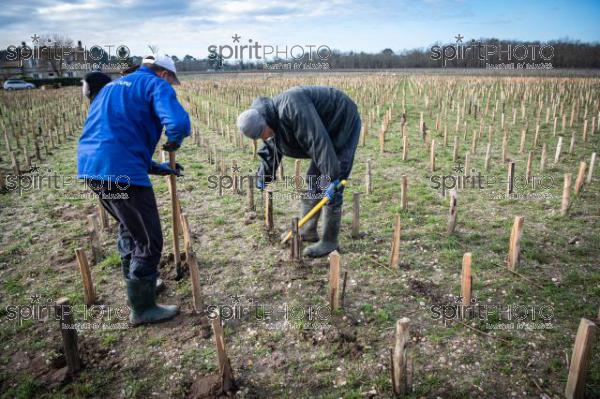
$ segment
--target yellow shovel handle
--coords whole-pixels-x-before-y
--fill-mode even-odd
[[[298,222],[298,228],[302,227],[305,223],[309,221],[316,213],[320,211],[322,207],[326,205],[329,201],[329,198],[326,196],[323,198]],[[292,231],[288,231],[285,237],[281,242],[283,244],[287,242],[292,236]],[[342,186],[347,186],[347,180],[342,180],[335,189],[339,189]]]

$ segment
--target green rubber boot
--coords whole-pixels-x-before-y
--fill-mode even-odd
[[[341,204],[334,206],[325,206],[324,210],[323,233],[320,241],[308,247],[303,251],[303,255],[308,257],[317,258],[325,256],[333,251],[338,249],[338,239],[342,213],[342,205]]]
[[[315,242],[319,241],[319,236],[317,230],[318,221],[320,217],[321,211],[320,209],[313,217],[300,228],[300,233],[303,242]],[[319,199],[305,198],[301,198],[302,213],[302,217],[308,213],[313,207],[317,205],[320,200]]]
[[[174,305],[157,305],[155,301],[156,295],[156,279],[148,280],[138,280],[126,279],[127,293],[129,304],[131,308],[129,318],[131,324],[135,326],[140,324],[157,323],[171,319],[179,313],[178,307]]]
[[[129,259],[123,259],[122,257],[121,262],[121,268],[123,276],[123,277],[126,281],[129,277],[130,266],[131,260]],[[163,280],[159,278],[156,281],[156,293],[158,294],[165,290],[166,286]]]

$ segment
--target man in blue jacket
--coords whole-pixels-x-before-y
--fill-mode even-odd
[[[171,85],[179,83],[173,61],[167,57],[148,57],[136,72],[111,82],[104,86],[91,104],[78,147],[78,178],[85,179],[89,187],[98,195],[103,206],[119,223],[118,246],[131,309],[130,322],[134,325],[164,321],[173,317],[179,312],[177,306],[164,306],[155,304],[156,284],[159,274],[158,269],[163,243],[162,231],[155,197],[148,174],[169,175],[180,175],[180,165],[174,171],[166,163],[160,165],[151,159],[164,127],[168,141],[162,148],[167,151],[176,151],[190,132],[189,116],[178,101]]]

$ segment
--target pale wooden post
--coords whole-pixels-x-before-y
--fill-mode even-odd
[[[592,348],[597,331],[597,327],[592,321],[582,318],[579,325],[575,341],[570,364],[567,383],[565,389],[565,395],[567,399],[580,399],[584,398],[586,376],[591,356]]]
[[[572,180],[572,174],[568,173],[564,175],[564,181],[562,198],[561,209],[561,215],[564,216],[567,214],[570,203],[570,196]]]
[[[391,368],[392,386],[394,394],[398,396],[406,395],[411,390],[408,382],[407,361],[407,347],[410,341],[409,326],[411,320],[405,317],[396,322],[395,337],[395,343],[394,348],[391,352]]]
[[[408,179],[406,175],[402,175],[401,178],[401,209],[407,209],[408,205],[408,201],[407,197],[408,193],[407,194],[408,188]]]
[[[366,188],[365,186],[366,193],[367,195],[371,194],[372,190],[372,177],[371,164],[371,160],[369,159],[366,164],[366,171],[365,182]]]
[[[273,199],[272,190],[269,186],[264,192],[265,199],[264,204],[265,202],[265,226],[267,231],[271,231],[274,227],[273,214]]]
[[[192,246],[191,231],[186,214],[182,213],[181,216],[181,224],[183,232],[186,257],[186,261],[189,270],[192,289],[193,305],[194,311],[197,313],[202,313],[204,309],[203,300],[201,290],[199,271],[196,255]]]
[[[586,181],[588,184],[592,182],[593,171],[595,166],[596,156],[596,152],[593,152],[591,156],[590,165]]]
[[[236,386],[231,365],[226,353],[224,339],[223,329],[221,325],[221,321],[218,317],[212,320],[212,324],[214,340],[217,351],[217,355],[221,387],[222,392],[226,393],[236,391]]]
[[[463,306],[469,306],[471,303],[472,276],[471,273],[471,253],[465,253],[463,256],[462,271],[461,286],[461,290],[462,302]]]
[[[339,307],[339,286],[340,264],[340,257],[338,251],[334,251],[329,255],[330,261],[329,286],[329,301],[330,307],[332,312],[336,311]]]
[[[516,216],[514,222],[511,232],[509,244],[508,261],[508,268],[513,269],[519,264],[520,256],[520,241],[522,234],[524,221],[524,217]]]
[[[400,244],[401,228],[400,215],[397,214],[395,217],[394,230],[393,234],[391,247],[390,266],[393,268],[399,268],[399,256],[400,258],[399,249]]]
[[[579,194],[583,185],[585,177],[586,166],[586,162],[582,161],[580,164],[577,177],[576,179],[575,188],[575,194]]]
[[[554,164],[557,164],[559,161],[560,156],[561,152],[562,144],[562,136],[559,136],[559,137],[556,148],[554,160]]]
[[[91,271],[89,265],[85,252],[81,248],[77,248],[75,252],[84,288],[84,301],[87,306],[92,306],[95,302],[95,292],[91,275]]]

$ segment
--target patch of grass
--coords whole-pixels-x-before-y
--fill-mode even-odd
[[[13,277],[8,279],[7,279],[5,283],[4,284],[4,288],[6,292],[10,295],[17,295],[25,292],[25,288],[18,277]]]
[[[40,385],[38,381],[32,376],[26,375],[18,380],[17,386],[9,389],[2,394],[1,398],[4,399],[25,399],[36,398]]]
[[[120,266],[121,262],[120,256],[118,252],[116,251],[112,251],[97,265],[103,270],[107,270],[114,269]]]

